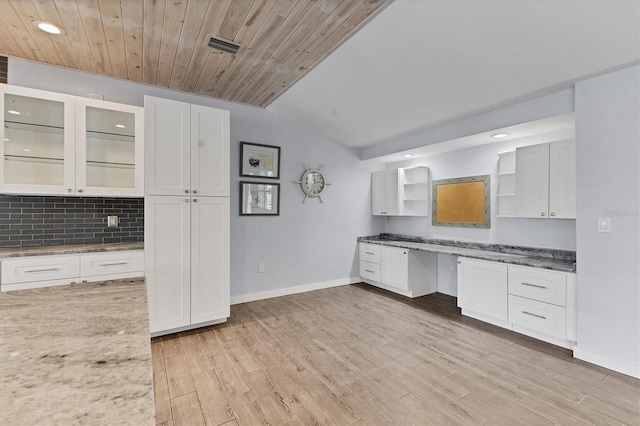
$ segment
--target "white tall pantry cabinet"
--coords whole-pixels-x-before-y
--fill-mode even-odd
[[[229,127],[231,114],[227,111],[145,96],[146,133],[147,137],[145,191],[145,265],[148,289],[151,335],[158,335],[226,321],[230,311],[229,266],[230,191],[229,186],[230,138]]]

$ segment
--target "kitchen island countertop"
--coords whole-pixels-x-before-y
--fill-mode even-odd
[[[146,286],[143,278],[136,278],[4,292],[0,296],[0,425],[89,424],[93,425],[116,424],[154,425],[154,406]]]

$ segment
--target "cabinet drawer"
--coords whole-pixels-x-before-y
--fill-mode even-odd
[[[72,255],[70,256],[39,256],[24,258],[3,260],[2,263],[1,281],[2,285],[19,283],[56,280],[79,277],[80,273],[79,259],[78,255]]]
[[[566,313],[566,308],[516,296],[510,295],[508,300],[509,308],[509,322],[542,333],[562,339],[566,339],[567,332]]]
[[[380,282],[380,265],[376,263],[373,263],[365,261],[360,261],[359,266],[360,264],[360,276],[363,278],[378,282]]]
[[[522,267],[517,267],[509,266],[508,270],[509,290],[509,294],[515,295],[543,302],[550,303],[560,306],[566,306],[566,274],[558,272]]]
[[[364,261],[380,264],[380,252],[381,246],[369,244],[361,243],[359,245],[359,260]]]
[[[131,272],[144,271],[144,251],[125,251],[113,253],[99,253],[82,255],[80,258],[80,270],[83,277],[102,275],[118,274]]]

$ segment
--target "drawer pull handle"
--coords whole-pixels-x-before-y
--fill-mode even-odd
[[[24,271],[27,273],[44,272],[48,272],[57,271],[61,269],[59,268],[49,268],[45,269],[41,269],[31,270]]]
[[[522,285],[527,286],[538,288],[545,289],[547,289],[547,287],[545,286],[534,284],[528,283],[526,282],[522,282]]]
[[[374,273],[374,271],[370,270],[366,269],[368,270],[365,270],[365,272]]]
[[[540,315],[535,314],[525,311],[520,311],[524,314],[528,315],[542,319],[546,320],[547,318],[547,317]]]
[[[365,252],[365,254],[373,255],[376,253],[370,252]]]
[[[119,262],[115,263],[108,263],[102,264],[99,266],[112,266],[125,265],[129,263],[127,262]]]

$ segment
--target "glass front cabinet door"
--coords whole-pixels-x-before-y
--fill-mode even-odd
[[[0,130],[2,138],[0,153],[2,160],[0,167],[0,193],[35,194],[71,194],[75,192],[75,98],[72,96],[13,86],[1,85],[0,107],[2,111],[3,122]]]
[[[144,193],[143,146],[144,119],[143,108],[139,107],[7,85],[0,85],[0,107],[3,112],[0,179],[0,193],[17,194],[142,197]]]
[[[132,106],[85,98],[76,98],[76,124],[77,128],[76,157],[76,191],[80,194],[94,196],[144,196],[143,180],[144,176],[143,163],[144,156],[143,147],[144,116],[142,107]]]

